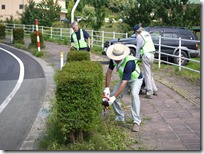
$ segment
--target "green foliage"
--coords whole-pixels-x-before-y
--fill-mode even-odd
[[[30,38],[31,36],[31,46],[38,48],[36,47],[38,47],[37,44],[37,39],[36,32],[32,32],[34,33],[31,33]],[[40,47],[42,48],[46,47],[44,45],[44,40],[43,35],[40,31],[39,33],[40,43]]]
[[[83,61],[79,62],[75,62],[67,63],[59,74],[57,82],[56,99],[57,97],[57,113],[60,123],[60,127],[62,132],[64,136],[64,140],[68,140],[74,143],[77,142],[82,141],[84,136],[85,132],[89,132],[94,129],[97,125],[99,121],[99,117],[101,109],[101,104],[98,102],[101,102],[102,85],[103,77],[103,73],[101,64],[94,62],[88,61]]]
[[[34,55],[37,57],[43,57],[44,56],[44,52],[36,50],[35,51],[33,54]]]
[[[67,61],[66,59],[67,62],[76,61],[90,61],[90,53],[86,51],[80,51],[70,50],[68,54],[67,55]]]
[[[6,34],[5,29],[6,31],[6,29],[5,25],[1,24],[0,25],[0,38],[5,38]]]
[[[91,49],[91,52],[96,53],[101,55],[101,54],[103,50],[102,48],[97,46],[93,46]]]
[[[74,0],[69,0],[67,8],[68,10],[67,14],[67,18],[70,22],[71,20],[71,12],[74,5]]]
[[[13,31],[13,43],[22,43],[23,45],[24,41],[24,30],[21,28],[14,28]]]
[[[29,4],[25,6],[25,10],[21,15],[20,13],[22,23],[25,24],[33,24],[35,23],[35,19],[38,19],[39,23],[39,25],[48,26],[52,26],[52,22],[60,21],[59,20],[59,16],[61,8],[57,1],[51,0],[42,0],[41,3],[36,4],[34,0],[29,0],[28,3]]]

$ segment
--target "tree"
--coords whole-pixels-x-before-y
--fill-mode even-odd
[[[36,18],[37,19],[39,20],[39,25],[48,26],[52,26],[52,23],[56,21],[59,21],[60,13],[61,9],[60,5],[59,5],[57,0],[56,1],[52,0],[42,0],[42,2],[38,4],[33,1],[34,0],[29,0],[28,3],[29,4],[25,6],[25,10],[21,15],[20,13],[22,23],[25,24],[34,24]]]
[[[71,20],[71,12],[74,5],[74,0],[69,0],[67,8],[68,10],[67,14],[67,18],[70,22]]]

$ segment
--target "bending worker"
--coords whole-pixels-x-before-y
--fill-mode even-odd
[[[150,34],[141,27],[139,26],[141,25],[135,25],[134,27],[134,31],[137,36],[137,43],[136,56],[139,61],[140,57],[141,54],[142,58],[142,62],[144,74],[144,79],[146,87],[146,97],[150,99],[152,99],[153,95],[157,95],[157,90],[158,90],[155,84],[154,78],[153,78],[152,74],[152,70],[154,59],[155,48]]]
[[[73,47],[77,50],[83,50],[90,51],[90,37],[88,33],[84,29],[80,29],[77,22],[74,21],[71,25],[71,27],[74,31],[72,35],[71,36],[71,48],[73,48]]]
[[[112,105],[115,113],[116,115],[116,121],[125,121],[124,114],[123,110],[122,110],[120,101],[119,101],[123,94],[124,93],[131,89],[132,103],[131,114],[133,121],[133,126],[132,131],[136,132],[139,131],[139,127],[141,122],[140,115],[140,102],[139,93],[143,80],[142,74],[140,73],[140,69],[137,63],[137,61],[136,57],[130,56],[130,49],[126,46],[122,44],[115,44],[110,46],[107,50],[106,55],[110,58],[109,67],[106,74],[106,87],[104,91],[104,95],[107,96],[111,96],[109,102],[108,100],[108,105]],[[116,68],[120,78],[120,80],[116,86],[115,87],[112,93],[110,95],[110,89],[109,89],[111,78],[112,73],[114,68]]]

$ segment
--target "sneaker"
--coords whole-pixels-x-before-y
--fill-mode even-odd
[[[153,95],[146,95],[146,98],[151,99],[153,98]]]
[[[134,123],[133,124],[132,131],[134,132],[138,132],[140,128],[140,126],[138,124]]]
[[[158,95],[157,91],[154,91],[153,94],[154,96],[158,96]]]

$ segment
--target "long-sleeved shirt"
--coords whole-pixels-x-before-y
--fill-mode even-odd
[[[140,50],[143,46],[145,42],[143,38],[140,34],[138,34],[136,39],[137,43],[136,56],[139,61],[140,58]]]

